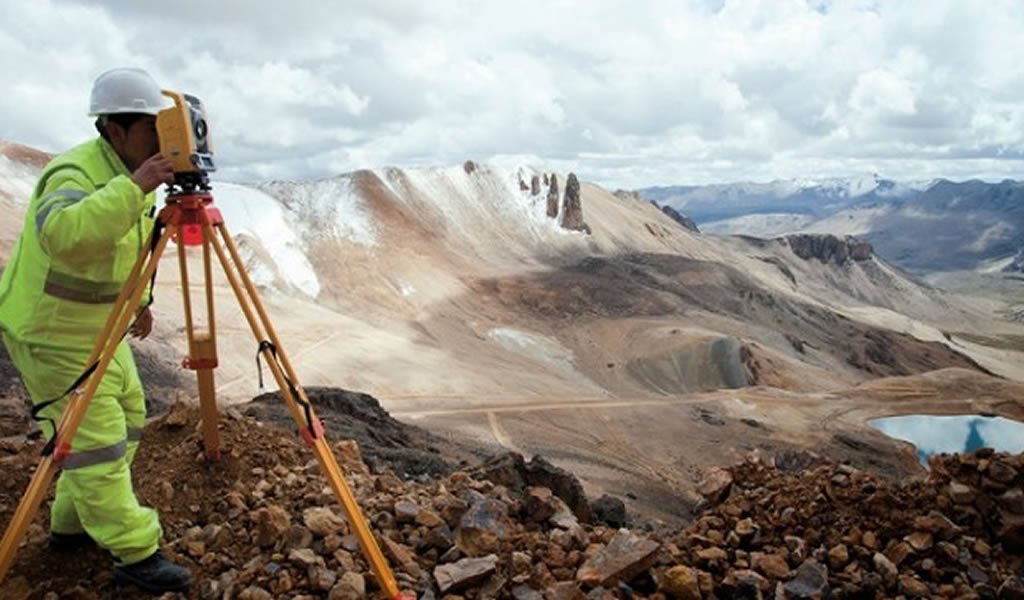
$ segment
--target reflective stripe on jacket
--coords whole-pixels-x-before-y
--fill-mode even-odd
[[[55,158],[45,167],[31,198],[22,230],[0,282],[0,330],[24,343],[69,348],[91,348],[102,329],[114,302],[152,230],[155,193],[143,194],[110,144],[100,137],[78,146]],[[142,303],[149,302],[147,292]]]

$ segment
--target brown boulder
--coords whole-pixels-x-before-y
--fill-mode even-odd
[[[999,505],[1007,512],[1017,515],[1024,515],[1024,491],[1020,488],[1015,488],[1004,493],[997,498]]]
[[[347,523],[345,519],[334,513],[331,509],[324,507],[312,507],[307,509],[303,513],[303,521],[307,528],[314,534],[321,537],[325,537],[332,534],[343,534],[347,532]]]
[[[722,501],[728,495],[734,480],[732,474],[729,470],[718,467],[713,467],[706,471],[703,478],[697,488],[698,492],[706,499],[710,502],[715,503]]]
[[[674,600],[701,600],[702,596],[699,585],[698,573],[686,565],[677,565],[666,571],[660,583],[659,588],[661,591]]]
[[[256,526],[256,543],[262,547],[272,546],[283,537],[290,527],[290,515],[283,509],[275,504],[260,509],[253,515]]]
[[[931,598],[931,592],[928,586],[920,580],[908,575],[902,575],[899,579],[900,583],[899,588],[902,594],[909,598]]]
[[[752,554],[752,562],[751,566],[757,571],[768,577],[775,579],[784,579],[790,574],[790,568],[785,558],[777,554],[767,554],[756,552]]]
[[[624,529],[620,529],[606,547],[597,552],[580,567],[576,575],[576,580],[583,585],[594,586],[599,585],[608,586],[617,582],[627,582],[640,573],[651,567],[656,560],[660,544],[645,537],[638,536]]]

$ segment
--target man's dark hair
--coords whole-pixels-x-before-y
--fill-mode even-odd
[[[95,127],[103,139],[109,142],[110,140],[105,127],[105,122],[112,122],[117,124],[126,130],[135,122],[146,115],[143,113],[117,113],[119,114],[101,115],[95,122]]]

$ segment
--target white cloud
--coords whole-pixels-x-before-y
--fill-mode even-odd
[[[872,113],[876,116],[914,114],[916,110],[916,94],[907,80],[888,71],[879,69],[868,72],[859,76],[851,94],[850,105],[855,112]]]
[[[5,93],[0,96],[0,137],[57,152],[93,133],[85,113],[90,83],[101,70],[124,63],[146,67],[163,85],[196,94],[206,101],[223,179],[319,177],[362,167],[452,164],[499,155],[528,156],[551,168],[576,170],[582,178],[614,187],[849,174],[868,171],[905,179],[1020,176],[1024,151],[1024,37],[1024,3],[1017,1],[905,0],[897,3],[859,0],[650,0],[646,2],[554,0],[467,4],[455,1],[253,1],[146,3],[130,1],[6,0],[0,10],[0,52],[5,58]]]

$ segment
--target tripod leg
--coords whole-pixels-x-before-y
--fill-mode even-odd
[[[162,235],[151,255],[141,255],[133,268],[129,279],[116,300],[106,324],[94,347],[87,367],[98,361],[98,365],[85,382],[84,389],[80,386],[71,393],[48,450],[40,461],[25,493],[22,497],[0,543],[0,582],[4,579],[13,561],[16,551],[47,493],[62,460],[70,453],[71,443],[86,412],[89,404],[107,370],[123,334],[131,324],[145,288],[145,282],[149,281],[168,242],[173,228],[169,228]]]
[[[213,367],[196,367],[204,444],[204,454],[208,460],[215,462],[220,461],[221,453],[218,428],[218,421],[219,415],[216,403]],[[215,364],[217,359],[215,342],[213,336],[207,333],[200,333],[195,335],[192,356],[199,364]]]
[[[196,354],[202,365],[197,371],[206,455],[208,459],[216,461],[220,459],[220,444],[217,426],[218,412],[215,395],[215,386],[213,369],[218,365],[213,290],[213,276],[210,243],[211,230],[204,229],[203,236],[204,289],[206,298],[208,334],[201,339],[197,339]]]
[[[218,414],[216,403],[213,370],[217,365],[216,345],[214,324],[212,284],[212,270],[207,235],[204,231],[203,251],[204,267],[204,283],[207,311],[207,331],[197,331],[194,324],[185,243],[178,244],[178,260],[182,288],[184,313],[189,353],[182,366],[196,371],[204,442],[204,452],[207,459],[215,462],[220,460],[220,444],[217,426]]]
[[[311,447],[333,491],[340,501],[359,540],[364,554],[381,586],[390,598],[400,598],[401,594],[392,573],[324,436],[320,421],[316,417],[283,349],[271,322],[260,300],[253,283],[244,269],[244,264],[224,224],[220,223],[215,227],[232,258],[230,262],[218,239],[212,235],[212,225],[206,225],[212,245],[253,332],[261,346],[260,352],[267,361],[286,403],[306,441]],[[268,348],[264,343],[264,328],[273,346]],[[258,314],[259,322],[253,312],[253,306]]]

